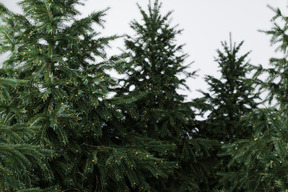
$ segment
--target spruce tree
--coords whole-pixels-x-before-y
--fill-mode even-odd
[[[46,167],[44,166],[47,162],[47,158],[51,157],[51,150],[47,150],[40,146],[34,145],[29,142],[35,131],[40,127],[32,126],[28,127],[25,123],[25,110],[20,106],[16,106],[13,104],[15,97],[9,94],[9,89],[14,89],[24,83],[17,81],[14,79],[9,79],[2,77],[0,79],[0,109],[1,113],[0,120],[0,169],[0,191],[32,190],[33,185],[29,184],[34,181],[33,174],[33,170],[31,167],[34,165],[38,165],[43,171],[47,173]],[[1,69],[1,76],[6,72]],[[41,191],[39,190],[34,188],[33,191]]]
[[[202,115],[207,115],[207,119],[199,121],[199,137],[209,138],[218,142],[211,151],[214,158],[209,159],[213,166],[210,170],[209,177],[208,175],[210,190],[220,185],[219,180],[219,176],[217,176],[217,172],[225,172],[229,170],[226,166],[227,162],[230,158],[229,156],[225,157],[218,157],[221,146],[239,139],[251,138],[253,131],[251,126],[243,126],[242,116],[243,117],[257,107],[258,103],[256,101],[259,97],[259,93],[255,93],[256,81],[247,77],[252,71],[254,67],[246,61],[249,53],[238,56],[243,42],[233,46],[230,38],[230,47],[226,42],[222,42],[223,50],[217,50],[218,56],[215,60],[219,65],[221,77],[217,78],[210,75],[206,76],[205,80],[209,86],[208,88],[209,92],[200,91],[204,97],[195,99],[195,105],[200,110]]]
[[[255,68],[246,61],[249,53],[239,56],[239,52],[243,43],[229,47],[227,42],[222,42],[223,51],[217,49],[218,56],[215,60],[219,65],[221,76],[219,79],[210,75],[206,76],[205,81],[209,86],[208,88],[209,92],[200,91],[205,96],[198,99],[204,102],[200,109],[202,114],[209,112],[208,116],[199,132],[203,136],[220,141],[226,142],[251,136],[252,131],[247,127],[245,128],[241,126],[240,119],[242,117],[257,107],[258,103],[255,100],[259,98],[259,94],[255,93],[256,82],[251,78],[247,77]]]
[[[252,112],[245,117],[254,131],[253,138],[237,140],[233,143],[224,145],[225,152],[221,155],[230,155],[233,157],[227,166],[237,166],[238,170],[232,170],[223,174],[222,181],[221,181],[227,190],[232,191],[262,191],[266,192],[279,191],[286,191],[288,188],[287,176],[286,172],[288,164],[287,163],[287,117],[287,112],[277,110],[274,108],[267,108],[265,109],[259,109]]]
[[[276,15],[271,19],[274,25],[272,29],[265,31],[261,31],[272,37],[271,38],[271,44],[277,46],[276,51],[282,53],[284,56],[281,58],[274,58],[274,57],[270,59],[270,65],[272,66],[267,69],[261,68],[260,71],[264,73],[268,74],[268,77],[263,83],[262,89],[268,90],[268,94],[267,99],[270,105],[273,101],[276,105],[274,106],[281,109],[287,108],[288,101],[287,98],[288,86],[287,88],[288,74],[288,62],[285,56],[287,52],[287,46],[288,48],[287,39],[287,17],[283,15],[279,8],[275,9],[276,8],[269,7]]]
[[[47,159],[50,158],[53,151],[46,149],[43,146],[32,144],[30,140],[38,129],[41,127],[37,126],[27,126],[26,122],[27,118],[27,111],[23,105],[18,105],[19,95],[18,89],[26,85],[27,81],[19,80],[15,79],[16,70],[2,68],[0,71],[0,149],[0,190],[3,191],[42,191],[38,188],[33,188],[33,182],[35,182],[35,178],[33,174],[33,166],[38,166],[43,172],[48,173],[47,167],[43,166],[47,163]],[[10,30],[3,26],[0,26],[0,54],[4,53],[13,49],[10,45],[6,44],[5,39],[6,37],[6,41],[11,34]],[[6,19],[11,13],[0,3],[0,10],[1,22],[10,22]],[[49,188],[44,190],[49,191]]]
[[[288,63],[285,56],[287,53],[287,17],[282,14],[281,10],[270,7],[275,13],[275,15],[272,19],[274,26],[272,29],[264,32],[271,36],[271,43],[278,46],[276,50],[284,54],[284,57],[280,58],[271,58],[270,61],[271,67],[267,69],[260,66],[259,71],[265,73],[268,77],[262,84],[262,89],[268,91],[267,100],[273,105],[270,107],[256,110],[248,116],[246,118],[250,125],[252,125],[254,130],[253,138],[239,141],[229,145],[225,146],[226,152],[234,157],[230,163],[232,165],[240,165],[241,169],[236,172],[232,172],[226,175],[223,180],[229,183],[233,191],[279,191],[287,191],[288,188],[287,175],[285,171],[287,168],[287,88],[287,69]]]
[[[12,105],[21,106],[25,109],[25,114],[19,114],[24,120],[25,125],[31,127],[36,126],[40,129],[33,131],[33,138],[28,140],[33,144],[43,145],[48,149],[54,149],[53,157],[48,163],[43,165],[49,172],[40,171],[42,167],[36,165],[32,167],[34,180],[31,184],[35,187],[44,188],[54,185],[58,185],[60,191],[127,191],[132,190],[145,191],[152,190],[146,178],[151,178],[165,177],[176,166],[175,162],[168,161],[155,155],[156,153],[166,154],[173,146],[136,133],[125,127],[123,123],[127,118],[123,114],[127,108],[122,109],[124,105],[132,102],[137,98],[121,97],[109,99],[107,97],[115,83],[105,70],[111,70],[115,63],[120,62],[116,56],[108,60],[105,52],[111,40],[117,38],[116,36],[106,37],[101,36],[100,32],[93,29],[92,24],[103,26],[103,18],[107,10],[95,12],[84,18],[76,19],[80,14],[75,8],[81,2],[77,0],[21,0],[20,5],[24,14],[16,14],[8,10],[1,4],[2,17],[1,30],[1,49],[12,52],[10,56],[4,63],[3,68],[8,71],[12,70],[14,79],[27,82],[24,86],[17,87],[10,94],[16,92],[15,99]],[[133,115],[127,112],[127,117]]]
[[[193,76],[195,72],[187,72],[189,65],[185,65],[185,60],[188,56],[182,52],[183,45],[177,45],[176,38],[181,32],[177,26],[171,26],[170,21],[172,11],[164,15],[160,13],[162,4],[157,0],[152,4],[150,1],[147,12],[138,5],[142,18],[142,23],[135,20],[130,25],[135,33],[133,36],[127,36],[125,40],[126,50],[128,55],[126,68],[122,68],[124,74],[126,74],[126,78],[119,80],[121,86],[117,91],[118,96],[127,95],[133,97],[140,97],[133,105],[135,114],[137,118],[127,118],[126,125],[132,130],[144,136],[147,136],[166,143],[172,143],[176,144],[176,148],[171,152],[166,154],[160,153],[154,154],[171,161],[175,161],[179,162],[179,168],[169,175],[167,179],[155,180],[150,178],[150,182],[153,187],[154,191],[197,191],[205,173],[205,162],[199,160],[205,155],[206,141],[199,139],[194,139],[193,136],[195,131],[194,122],[195,115],[190,102],[185,102],[185,96],[178,93],[178,89],[187,87],[185,79]]]

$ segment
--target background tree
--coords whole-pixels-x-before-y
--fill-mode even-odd
[[[160,13],[162,4],[157,0],[152,4],[150,1],[147,12],[139,6],[143,22],[139,22],[135,20],[131,23],[131,28],[135,31],[135,35],[126,37],[125,42],[127,52],[129,56],[127,60],[127,67],[122,69],[127,77],[118,81],[121,86],[117,91],[118,96],[128,95],[132,97],[141,96],[133,105],[136,118],[127,118],[126,125],[130,129],[144,136],[147,136],[168,143],[172,143],[176,144],[176,148],[168,154],[158,153],[156,155],[171,161],[178,161],[180,167],[170,174],[168,178],[159,180],[149,179],[155,191],[197,191],[205,173],[204,169],[206,165],[205,162],[200,160],[203,156],[207,155],[205,149],[209,147],[205,140],[192,138],[195,130],[194,123],[195,114],[191,107],[191,102],[185,102],[185,96],[178,93],[178,89],[183,88],[187,88],[186,82],[186,78],[193,77],[194,72],[187,72],[189,65],[184,65],[187,54],[182,53],[183,45],[177,45],[175,38],[182,32],[176,26],[172,27],[169,21],[171,17],[171,11],[164,15]]]
[[[274,105],[269,108],[256,110],[247,117],[248,121],[253,126],[254,130],[253,139],[241,140],[230,145],[225,146],[226,152],[234,157],[230,163],[232,165],[238,164],[242,168],[235,172],[231,172],[224,177],[224,181],[229,181],[234,191],[273,191],[287,191],[287,174],[283,172],[287,167],[287,129],[287,79],[287,60],[285,56],[287,52],[287,17],[282,14],[281,10],[270,7],[275,12],[275,16],[272,19],[274,26],[271,30],[264,31],[266,34],[271,35],[271,41],[272,45],[278,45],[276,50],[284,54],[284,57],[280,58],[271,58],[270,63],[273,67],[265,69],[260,66],[259,71],[268,73],[268,77],[262,84],[262,89],[268,91],[267,100]]]
[[[209,160],[213,165],[210,171],[209,180],[210,190],[221,184],[219,182],[219,177],[217,176],[217,172],[228,171],[226,164],[230,157],[217,157],[222,145],[223,144],[227,144],[239,139],[250,138],[252,137],[253,130],[251,126],[243,126],[243,122],[242,117],[250,112],[257,107],[258,104],[256,100],[259,99],[259,93],[255,92],[256,83],[257,82],[247,76],[251,73],[254,67],[247,62],[246,60],[249,53],[239,56],[239,52],[243,42],[237,45],[235,43],[232,47],[232,43],[230,39],[230,48],[226,42],[222,42],[223,50],[217,50],[218,56],[215,60],[219,65],[221,76],[219,79],[212,76],[206,76],[205,81],[209,84],[208,92],[201,91],[204,97],[195,99],[195,106],[200,110],[200,114],[207,115],[207,119],[199,121],[199,132],[198,130],[199,137],[209,138],[218,142],[210,153],[215,157]]]
[[[262,89],[268,90],[268,94],[267,98],[270,105],[272,101],[276,104],[275,106],[282,109],[287,108],[288,101],[286,96],[288,91],[287,83],[288,77],[288,62],[285,56],[281,58],[271,58],[270,63],[271,67],[267,69],[262,68],[259,70],[263,73],[268,73],[268,78],[263,83]],[[288,35],[286,34],[287,28],[287,17],[283,15],[279,8],[275,9],[276,8],[268,7],[275,12],[275,16],[272,18],[273,26],[272,30],[265,31],[261,31],[272,37],[271,38],[271,45],[277,45],[276,51],[281,53],[285,55],[287,52],[288,43],[287,40]]]
[[[174,162],[168,162],[163,158],[155,157],[155,153],[168,153],[172,145],[163,143],[130,131],[122,123],[125,119],[121,111],[120,104],[133,102],[132,98],[118,98],[108,99],[107,95],[115,83],[105,70],[109,70],[113,67],[115,62],[119,62],[117,56],[108,61],[105,50],[116,36],[103,37],[91,27],[93,23],[103,27],[103,17],[107,11],[95,12],[84,18],[76,19],[80,14],[75,8],[80,2],[76,0],[24,0],[19,3],[24,14],[14,14],[1,5],[1,10],[6,12],[5,18],[1,24],[2,32],[1,37],[1,48],[11,52],[10,56],[4,63],[3,67],[7,70],[13,70],[13,78],[27,82],[24,86],[18,87],[11,93],[18,92],[16,99],[12,101],[14,106],[22,106],[25,110],[25,114],[19,114],[21,119],[25,116],[25,125],[30,127],[39,126],[39,131],[33,131],[33,138],[29,140],[30,143],[43,145],[47,148],[55,151],[54,158],[44,165],[50,174],[44,173],[37,164],[32,168],[35,179],[31,185],[40,188],[45,188],[52,185],[59,184],[59,190],[70,191],[127,191],[136,189],[146,191],[151,188],[146,180],[147,174],[150,178],[164,177],[176,166]]]

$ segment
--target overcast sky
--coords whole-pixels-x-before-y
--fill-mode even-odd
[[[283,0],[162,0],[163,4],[162,14],[173,9],[172,19],[172,25],[179,24],[179,28],[184,29],[183,33],[178,37],[179,44],[186,44],[183,51],[191,56],[187,59],[187,63],[194,61],[192,69],[199,69],[198,76],[196,79],[189,80],[188,84],[191,88],[192,92],[188,93],[189,99],[200,95],[194,90],[201,89],[205,90],[207,86],[203,79],[204,75],[210,75],[219,76],[217,63],[213,61],[216,54],[216,50],[221,47],[221,41],[229,40],[229,32],[232,32],[232,39],[238,43],[243,40],[245,41],[242,49],[242,53],[252,51],[249,57],[251,63],[256,65],[260,64],[267,66],[270,57],[275,56],[274,47],[270,47],[270,38],[264,34],[257,31],[261,29],[264,30],[271,28],[272,24],[270,21],[274,14],[267,6],[268,4],[274,7],[278,7],[287,12],[287,1]],[[134,19],[139,20],[141,19],[139,11],[136,5],[137,1],[145,9],[149,1],[145,0],[86,0],[84,7],[79,7],[85,16],[94,11],[101,10],[110,7],[111,9],[107,12],[105,28],[103,34],[111,35],[116,34],[120,35],[125,33],[133,35],[133,31],[129,27],[129,23]],[[6,6],[14,11],[19,12],[19,8],[17,4],[18,0],[0,0]],[[123,48],[123,43],[119,40],[113,44],[113,48],[109,52],[114,54],[120,51],[116,47]],[[4,59],[0,56],[0,62]]]

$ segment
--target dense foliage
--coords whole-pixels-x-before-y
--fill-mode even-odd
[[[287,166],[287,110],[287,60],[285,56],[287,52],[287,17],[283,16],[280,9],[271,8],[275,13],[273,19],[274,27],[270,30],[264,32],[271,36],[271,43],[278,46],[277,51],[283,52],[284,58],[270,58],[271,67],[267,69],[260,67],[258,71],[267,75],[267,79],[262,82],[261,88],[268,93],[266,100],[272,105],[271,107],[254,109],[254,111],[245,117],[246,121],[253,127],[253,137],[245,140],[239,140],[231,144],[225,146],[226,152],[233,157],[230,163],[230,166],[238,165],[241,168],[237,171],[224,174],[223,183],[226,188],[235,191],[263,191],[267,192],[274,191],[287,191],[287,175],[285,171]]]
[[[188,87],[186,80],[195,76],[195,73],[186,62],[188,54],[183,53],[183,45],[178,45],[176,40],[182,31],[170,23],[172,12],[161,14],[162,4],[157,0],[149,2],[147,10],[138,6],[142,17],[141,21],[132,21],[130,25],[135,34],[124,36],[125,47],[123,54],[107,58],[107,51],[112,41],[121,37],[115,36],[104,37],[98,25],[104,30],[104,20],[107,10],[93,12],[86,17],[82,17],[76,6],[83,5],[79,0],[21,0],[19,4],[23,14],[15,14],[0,3],[0,54],[9,53],[9,57],[1,64],[0,73],[0,191],[72,191],[88,192],[93,191],[185,191],[288,191],[288,179],[285,172],[287,166],[287,76],[287,17],[283,16],[280,9],[273,9],[276,15],[273,19],[274,27],[264,33],[272,36],[271,43],[279,45],[278,50],[284,54],[284,58],[271,58],[271,68],[255,67],[247,62],[248,53],[238,56],[242,45],[222,42],[223,50],[218,50],[216,61],[219,65],[221,77],[206,76],[205,80],[209,86],[208,92],[202,91],[203,97],[187,101],[186,96],[179,93],[179,89]],[[267,108],[258,107],[262,101],[256,88],[259,84],[268,94],[266,101],[270,101]],[[109,72],[116,70],[123,78],[113,79]],[[267,74],[267,79],[261,82],[258,75],[262,73]]]
[[[237,140],[234,143],[225,145],[226,153],[222,153],[225,155],[229,154],[233,157],[228,166],[233,166],[238,165],[238,169],[223,174],[222,182],[224,187],[230,191],[263,191],[267,192],[274,191],[285,191],[287,188],[287,176],[286,172],[287,164],[287,111],[278,111],[272,108],[268,108],[256,110],[245,117],[252,125],[254,132],[253,138]]]
[[[1,50],[10,51],[11,55],[3,65],[3,78],[12,78],[21,81],[25,81],[25,85],[16,87],[7,92],[15,97],[15,101],[11,100],[14,106],[22,107],[26,111],[22,115],[18,113],[17,118],[21,118],[22,122],[31,129],[36,125],[40,129],[33,131],[33,138],[28,138],[28,143],[44,146],[48,149],[53,149],[53,157],[45,166],[49,170],[48,174],[40,170],[42,164],[31,163],[34,176],[31,185],[43,188],[58,185],[60,190],[77,191],[122,191],[137,188],[149,191],[150,187],[146,181],[148,177],[164,177],[172,168],[177,167],[175,162],[168,162],[164,159],[153,155],[156,153],[168,153],[172,146],[132,132],[121,123],[126,119],[118,105],[130,102],[134,99],[120,98],[108,99],[109,88],[116,84],[106,72],[118,58],[113,56],[113,60],[107,60],[105,50],[109,42],[117,37],[103,37],[91,27],[93,23],[102,26],[105,11],[94,12],[87,17],[79,19],[74,18],[79,14],[75,7],[80,1],[68,0],[49,0],[37,1],[25,0],[20,2],[24,15],[14,14],[1,5],[2,24],[1,29]],[[37,150],[31,145],[31,155]],[[18,185],[13,187],[18,190]]]
[[[210,153],[213,154],[209,161],[213,164],[209,173],[209,183],[205,184],[210,186],[210,190],[220,185],[219,180],[219,176],[216,175],[222,172],[226,172],[231,170],[226,166],[230,158],[229,155],[224,157],[219,157],[219,153],[223,144],[227,144],[239,139],[250,138],[252,137],[253,130],[251,126],[246,124],[242,118],[258,106],[256,99],[259,99],[259,92],[257,93],[255,89],[257,86],[257,79],[249,78],[248,77],[255,67],[246,61],[249,53],[239,56],[239,52],[243,42],[237,45],[232,46],[232,42],[230,38],[230,48],[226,42],[222,42],[223,50],[217,50],[218,56],[215,60],[219,65],[221,75],[219,79],[209,75],[205,77],[205,80],[209,86],[208,88],[209,92],[201,91],[204,97],[195,99],[195,106],[199,109],[201,116],[206,115],[206,118],[198,123],[199,125],[198,137],[202,137],[217,141],[217,144],[211,149]],[[237,168],[233,166],[233,170],[237,170]]]
[[[155,186],[155,191],[177,191],[194,191],[199,190],[199,185],[202,181],[200,175],[204,176],[206,173],[205,168],[207,165],[202,161],[203,157],[208,155],[207,150],[209,143],[204,139],[192,139],[195,131],[195,113],[192,109],[191,102],[185,102],[185,97],[177,92],[177,88],[188,87],[186,84],[186,79],[193,76],[195,72],[188,72],[188,65],[184,63],[187,55],[182,53],[183,45],[177,45],[175,39],[182,30],[178,30],[177,26],[171,27],[169,23],[171,12],[161,16],[161,4],[157,1],[153,4],[149,4],[147,12],[139,7],[142,17],[142,22],[134,21],[130,25],[136,35],[126,37],[125,42],[127,54],[131,56],[127,58],[128,62],[124,72],[128,78],[120,80],[121,87],[117,90],[118,95],[125,95],[136,96],[145,93],[143,96],[133,103],[135,107],[136,119],[129,118],[126,122],[128,127],[138,133],[167,143],[176,145],[176,149],[171,153],[162,155],[158,155],[168,160],[179,162],[180,168],[176,170],[165,180],[151,181],[151,184]]]
[[[254,79],[248,77],[255,67],[246,61],[249,53],[239,56],[239,52],[243,42],[237,45],[235,43],[233,47],[228,47],[227,42],[222,42],[223,51],[217,49],[218,56],[216,61],[219,65],[221,76],[220,78],[216,78],[210,75],[205,77],[205,80],[209,86],[208,88],[209,92],[200,91],[204,96],[196,100],[203,102],[199,108],[202,115],[207,114],[207,119],[203,121],[203,125],[199,131],[201,135],[213,139],[217,139],[218,141],[227,142],[251,136],[252,130],[247,127],[243,127],[239,119],[252,110],[256,108],[258,104],[256,99],[259,99],[259,94],[255,90],[257,84]]]

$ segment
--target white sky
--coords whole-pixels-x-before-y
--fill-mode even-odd
[[[217,72],[217,63],[213,61],[216,54],[216,49],[221,48],[220,41],[229,40],[229,32],[232,32],[232,39],[238,43],[244,39],[245,42],[242,48],[242,53],[253,50],[249,57],[252,64],[268,66],[269,58],[275,56],[274,47],[270,47],[270,38],[257,30],[267,30],[271,28],[272,24],[270,20],[274,14],[267,6],[268,4],[274,7],[280,7],[283,11],[287,11],[287,6],[288,2],[284,0],[162,0],[163,4],[162,14],[174,9],[172,16],[172,25],[179,24],[179,28],[184,29],[183,33],[178,38],[178,44],[186,44],[183,51],[191,56],[187,59],[187,63],[194,61],[192,65],[193,70],[199,69],[198,76],[196,79],[192,79],[187,82],[193,92],[186,93],[190,99],[201,95],[194,90],[201,89],[205,90],[207,86],[203,79],[204,75],[208,75],[220,76]],[[136,5],[137,1],[145,10],[149,1],[145,0],[85,0],[85,6],[80,8],[84,15],[87,15],[93,11],[97,11],[110,7],[111,9],[107,12],[105,28],[102,32],[104,35],[123,34],[128,34],[133,35],[133,31],[130,29],[129,24],[133,19],[139,20],[141,19],[139,11]],[[0,0],[6,6],[14,11],[19,12],[19,8],[17,4],[18,0]],[[111,53],[119,53],[117,47],[124,48],[121,39],[111,45],[113,46],[112,50],[107,50]],[[0,56],[0,63],[4,60]]]

